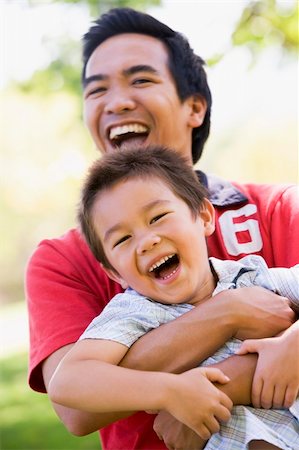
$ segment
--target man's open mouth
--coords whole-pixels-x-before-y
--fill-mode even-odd
[[[143,143],[149,133],[149,129],[145,126],[137,123],[131,123],[133,124],[124,125],[120,126],[112,127],[109,132],[109,139],[113,146],[114,147],[122,148],[133,145],[137,145]]]
[[[175,274],[178,270],[180,261],[179,260],[179,256],[176,254],[171,254],[162,258],[150,267],[149,270],[150,274],[153,274],[155,278],[160,279],[166,280]]]

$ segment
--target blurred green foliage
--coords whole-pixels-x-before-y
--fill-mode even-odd
[[[1,110],[5,111],[0,120],[0,169],[1,173],[0,182],[1,195],[0,200],[1,213],[0,230],[1,238],[0,271],[0,304],[19,300],[24,297],[23,279],[25,266],[31,253],[41,239],[61,235],[70,225],[75,223],[75,213],[81,179],[84,169],[97,153],[94,151],[82,122],[80,98],[67,92],[54,92],[50,95],[44,96],[39,93],[24,94],[14,89],[6,89],[0,96]]]
[[[90,13],[92,17],[96,17],[112,8],[119,7],[129,7],[141,10],[145,10],[147,7],[160,4],[160,0],[54,0],[54,2],[62,3],[79,4],[86,4],[89,8]]]
[[[36,71],[30,79],[18,84],[21,90],[28,92],[33,91],[37,91],[45,95],[53,89],[60,89],[62,88],[79,96],[81,92],[81,43],[78,41],[74,41],[69,37],[64,36],[54,41],[44,43],[48,51],[53,55],[52,60],[46,68]],[[131,7],[143,11],[152,6],[156,6],[160,4],[160,0],[44,0],[44,3],[57,3],[75,5],[83,9],[88,10],[91,20],[95,19],[100,15],[112,8],[117,7]],[[36,7],[40,6],[40,0],[29,0],[29,6]]]
[[[98,433],[94,433],[88,436],[82,437],[76,437],[68,433],[51,408],[47,396],[33,392],[27,385],[27,354],[23,353],[18,353],[0,360],[1,367],[0,382],[0,428],[1,432],[0,441],[0,448],[3,450],[98,450],[101,448]]]
[[[271,46],[276,46],[286,53],[297,55],[299,46],[298,17],[298,2],[280,2],[275,0],[244,1],[244,9],[232,35],[232,46],[247,46],[255,57],[263,50]],[[23,83],[19,84],[20,88],[26,91],[37,90],[44,94],[49,93],[51,89],[62,88],[79,95],[81,91],[80,79],[81,65],[81,49],[79,43],[63,36],[55,42],[47,49],[55,55],[49,65],[44,69],[35,72],[32,78]],[[43,0],[49,3],[74,4],[88,10],[91,18],[96,18],[111,8],[127,6],[145,11],[148,7],[161,4],[161,0]],[[225,55],[219,54],[210,57],[206,62],[211,66],[217,63]],[[29,4],[33,7],[40,5],[40,0],[29,0]]]
[[[288,2],[279,2],[275,0],[261,0],[257,1],[251,1],[244,9],[240,19],[232,36],[232,41],[235,46],[245,45],[255,54],[270,46],[279,46],[284,52],[293,53],[296,57],[298,54],[299,41],[298,18],[298,7],[299,3],[295,1],[291,4]]]

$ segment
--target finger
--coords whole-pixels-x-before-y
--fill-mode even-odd
[[[261,395],[263,387],[263,380],[261,377],[257,376],[255,376],[253,380],[251,398],[252,403],[255,408],[261,408]]]
[[[156,415],[161,411],[157,410],[145,410],[146,413],[152,415]]]
[[[175,449],[174,445],[173,445],[169,443],[164,442],[164,444],[168,450],[175,450]]]
[[[232,401],[225,393],[221,392],[220,393],[220,401],[223,406],[230,411],[231,411],[233,407],[233,403]]]
[[[284,407],[284,403],[286,391],[286,388],[284,387],[275,385],[274,390],[272,404],[273,408],[275,408],[279,409]]]
[[[165,445],[168,450],[175,450],[175,447],[171,444],[167,444],[164,442]]]
[[[205,424],[202,424],[198,427],[191,428],[202,438],[202,439],[207,440],[211,437],[211,434],[209,430]]]
[[[231,380],[219,369],[215,368],[206,368],[205,373],[206,378],[210,381],[213,382],[217,382],[221,384],[224,384]]]
[[[272,408],[272,405],[274,393],[274,386],[265,383],[264,382],[263,387],[261,394],[261,407],[265,409],[269,409]]]
[[[221,405],[220,405],[215,414],[217,420],[223,422],[227,422],[231,417],[231,413],[229,409]]]
[[[210,432],[212,434],[217,433],[220,429],[220,425],[218,421],[215,417],[211,416],[213,417],[208,418],[210,419],[206,421],[205,424]]]
[[[258,341],[254,339],[247,339],[249,340],[245,340],[240,347],[236,352],[236,354],[241,355],[243,355],[249,353],[256,353],[257,351],[257,343]]]
[[[164,440],[163,439],[160,429],[159,423],[156,418],[153,424],[153,429],[157,436],[160,440]]]
[[[295,387],[290,385],[291,386],[287,386],[283,403],[283,407],[286,408],[290,408],[290,407],[295,401],[297,397],[298,393],[296,388]]]

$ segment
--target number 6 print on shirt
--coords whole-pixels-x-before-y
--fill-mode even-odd
[[[233,256],[236,256],[242,254],[248,254],[260,251],[263,245],[260,231],[258,221],[252,218],[248,219],[248,217],[256,213],[257,209],[256,205],[252,204],[248,204],[237,210],[230,210],[223,213],[219,219],[219,223],[224,243],[228,253]],[[243,217],[243,221],[239,220]]]

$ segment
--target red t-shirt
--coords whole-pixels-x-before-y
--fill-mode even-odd
[[[104,307],[115,294],[121,292],[121,288],[105,275],[77,230],[73,229],[58,239],[45,240],[41,242],[28,263],[26,282],[26,287],[30,324],[30,355],[29,382],[32,389],[45,393],[45,388],[42,375],[42,363],[48,356],[61,347],[76,341],[90,322]],[[211,193],[210,198],[216,209],[216,230],[208,240],[209,254],[221,259],[237,259],[252,253],[261,255],[270,267],[289,267],[299,262],[299,204],[297,187],[266,185],[232,185],[222,180],[211,177],[207,178],[202,173]],[[122,420],[100,430],[104,450],[166,449],[164,443],[158,439],[152,427],[155,416],[141,412]]]

